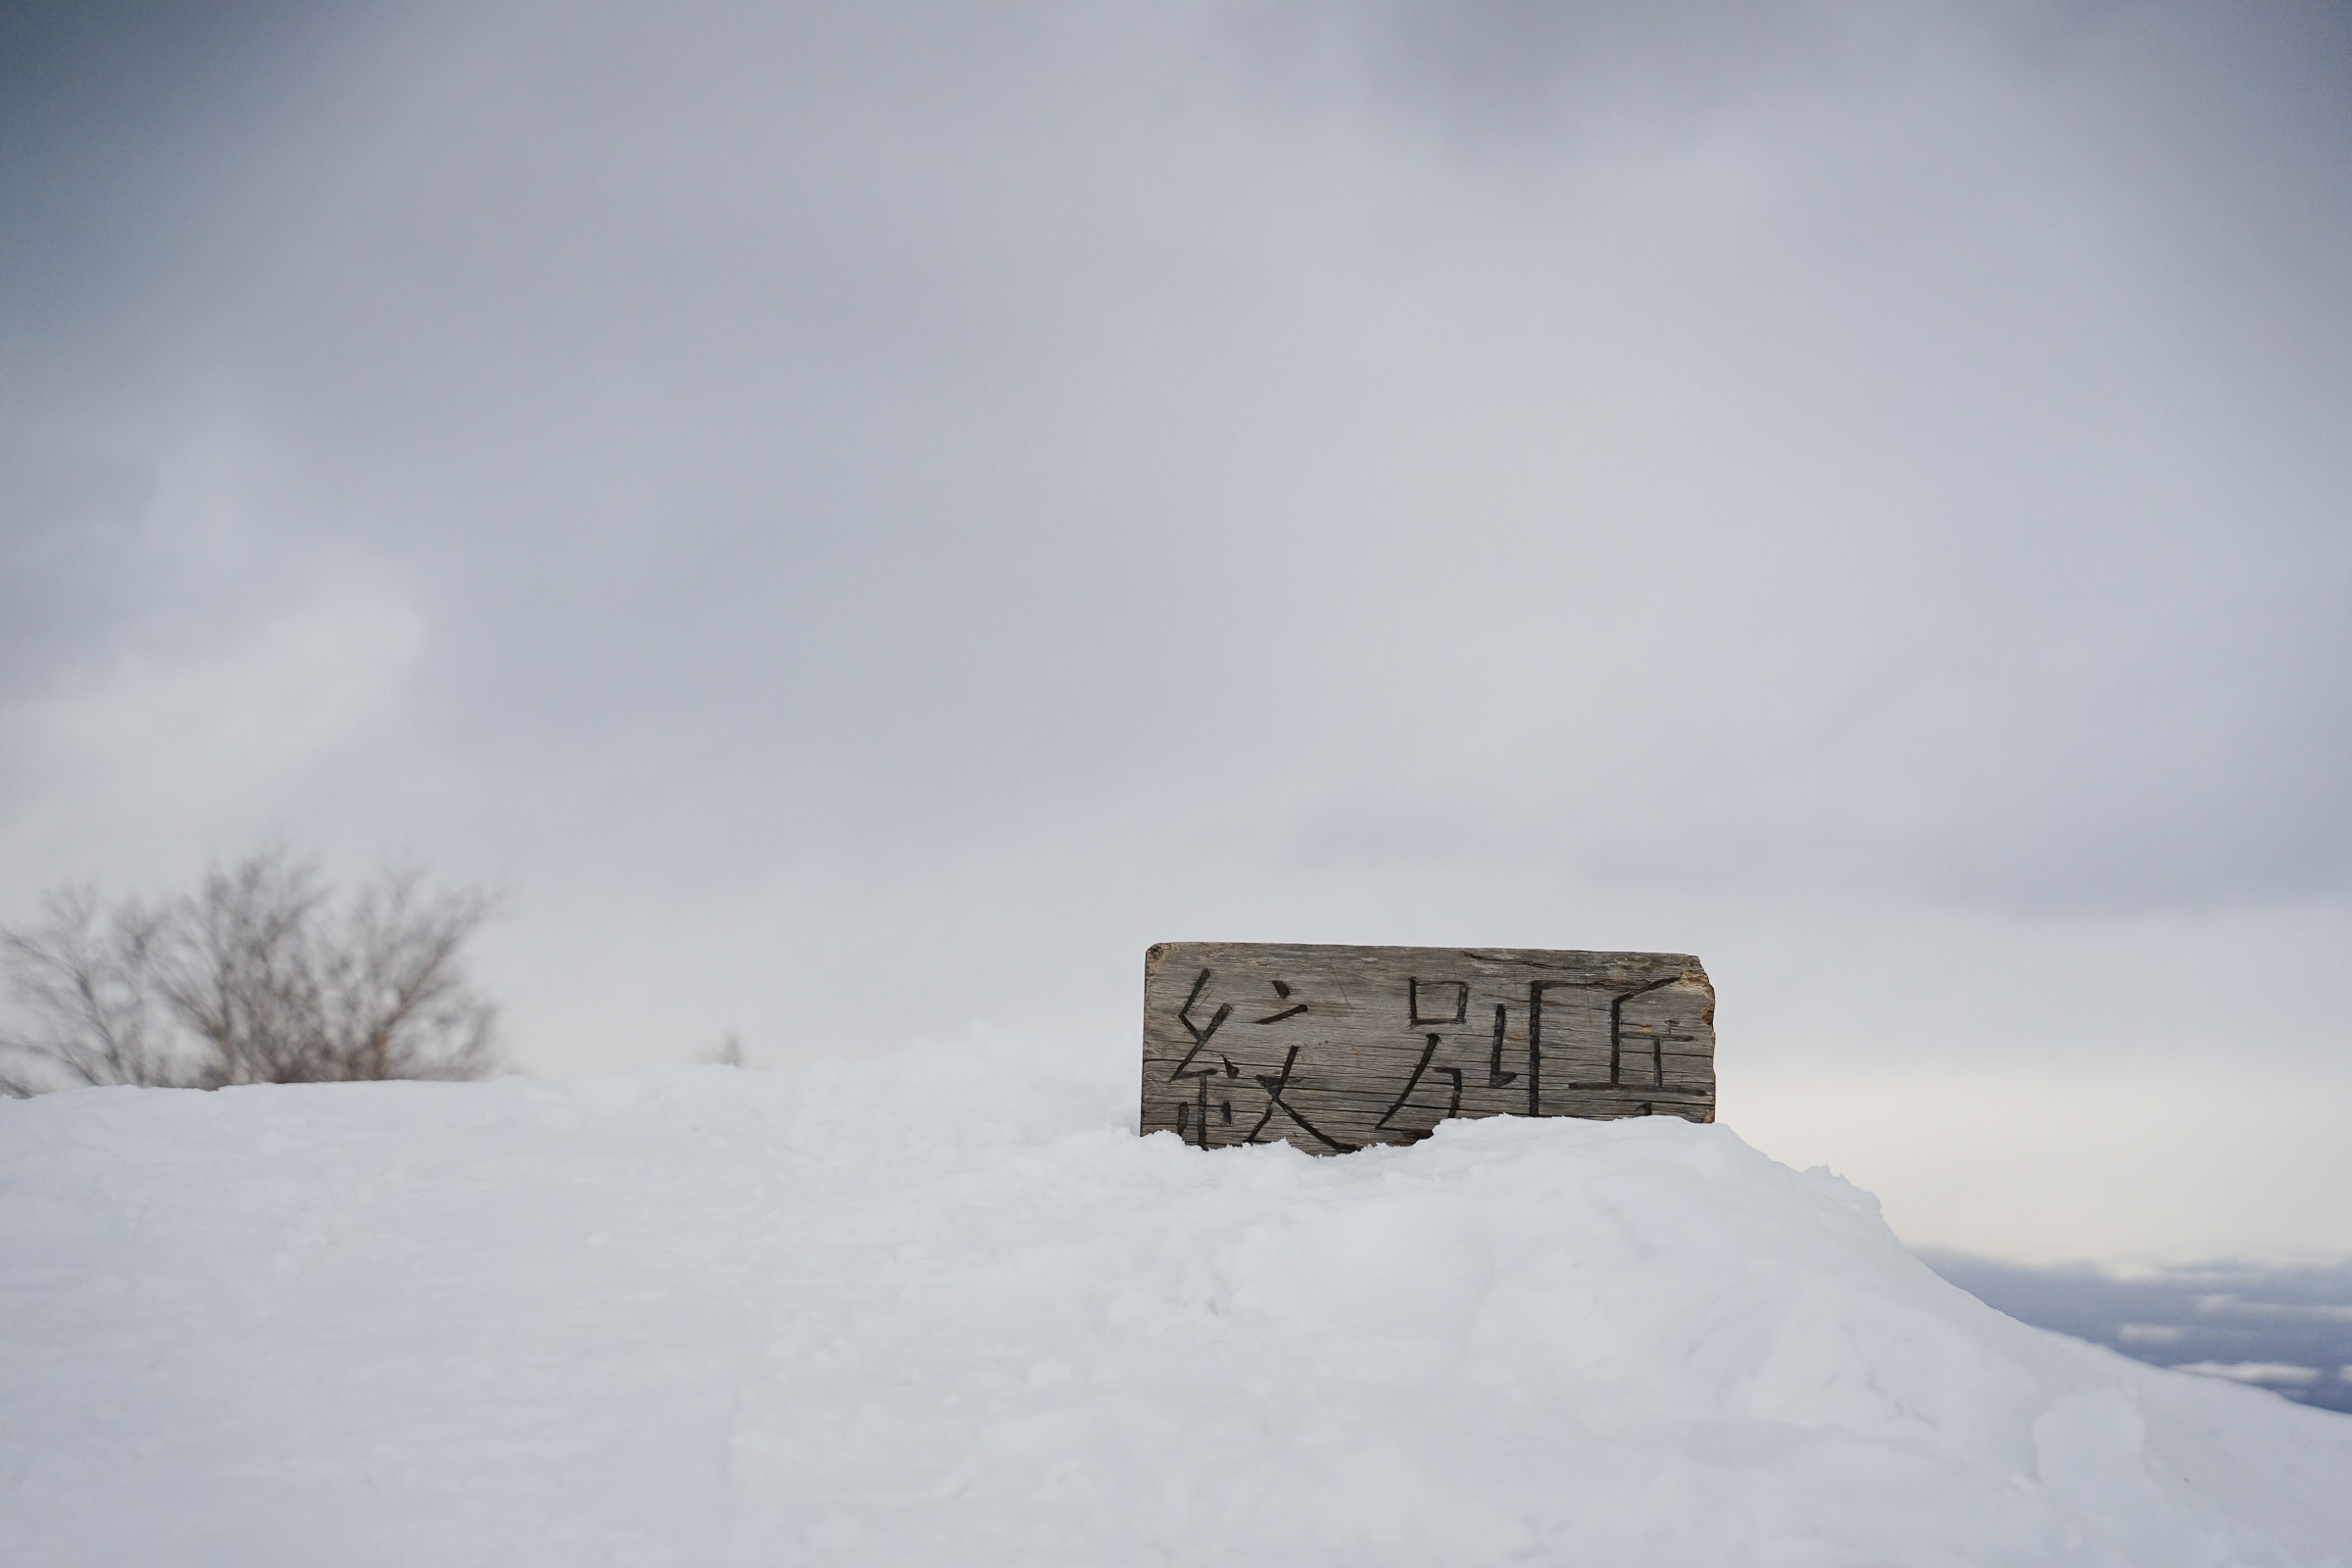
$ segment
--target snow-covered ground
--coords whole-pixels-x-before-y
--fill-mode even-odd
[[[1210,1152],[1133,1135],[1133,1054],[987,1039],[792,1076],[684,1067],[567,1082],[81,1092],[0,1105],[0,1562],[12,1565],[1127,1564],[1160,1562],[1878,1565],[2342,1563],[2352,1558],[2352,1420],[2226,1383],[2164,1372],[2014,1323],[1941,1281],[1895,1244],[1867,1195],[1680,1120],[1452,1122],[1426,1145],[1318,1160],[1280,1146]]]

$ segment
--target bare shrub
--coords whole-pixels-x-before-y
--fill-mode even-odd
[[[495,909],[495,899],[479,890],[429,890],[416,867],[394,867],[339,903],[310,863],[270,850],[207,874],[199,890],[151,910],[133,900],[105,911],[86,885],[51,892],[38,925],[0,931],[0,950],[24,1026],[0,1035],[0,1091],[20,1095],[79,1084],[132,1084],[208,1088],[232,1084],[482,1077],[494,1068],[494,1006],[473,985],[464,963],[464,947]]]
[[[130,902],[102,916],[93,888],[83,884],[52,891],[44,900],[44,919],[37,927],[0,931],[0,957],[4,957],[14,997],[28,1024],[0,1037],[0,1091],[19,1096],[34,1093],[61,1077],[68,1083],[174,1085],[191,1082],[190,1064],[177,1060],[168,1027],[158,1028],[151,969],[160,920]]]

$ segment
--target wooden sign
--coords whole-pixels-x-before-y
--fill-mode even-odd
[[[1668,1113],[1702,1122],[1714,1120],[1713,989],[1695,956],[1655,954],[1168,942],[1147,951],[1141,1133],[1168,1130],[1202,1148],[1282,1140],[1312,1153],[1422,1140],[1446,1117],[1500,1114],[1611,1118]]]

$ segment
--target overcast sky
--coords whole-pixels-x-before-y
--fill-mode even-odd
[[[1694,951],[1717,980],[1724,1118],[1756,1145],[1873,1187],[1906,1239],[2037,1259],[2352,1250],[2352,1039],[2342,1015],[2352,898],[2352,7],[2311,4],[1779,4],[535,5],[49,5],[0,12],[0,920],[68,877],[151,894],[274,837],[355,878],[395,853],[513,894],[479,955],[518,1065],[548,1074],[707,1056],[730,1030],[766,1066],[996,1028],[1132,1041],[1149,941],[1256,939]]]

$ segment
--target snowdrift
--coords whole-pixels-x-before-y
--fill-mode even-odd
[[[987,1039],[793,1076],[688,1067],[564,1082],[81,1092],[0,1105],[0,1562],[33,1565],[926,1563],[1701,1564],[2324,1564],[2352,1557],[2352,1421],[2257,1392],[2156,1370],[2016,1324],[1942,1282],[1896,1246],[1870,1198],[1829,1175],[1782,1168],[1720,1128],[1670,1120],[1452,1122],[1426,1144],[1319,1160],[1281,1147],[1206,1152],[1133,1133],[1133,1057]]]

